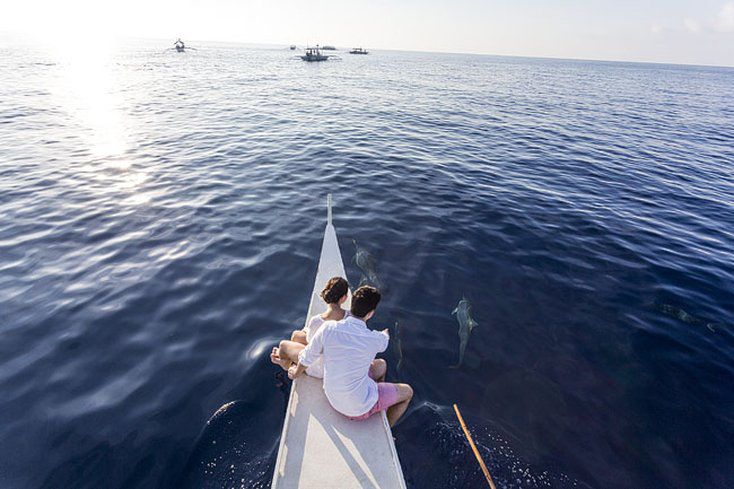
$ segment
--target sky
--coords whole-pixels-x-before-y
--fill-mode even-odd
[[[173,40],[178,37],[188,41],[222,41],[302,45],[321,43],[345,47],[487,54],[734,66],[734,0],[450,0],[371,0],[359,2],[352,0],[117,0],[1,0],[0,32],[24,34],[60,43],[83,43],[123,37],[134,37]]]

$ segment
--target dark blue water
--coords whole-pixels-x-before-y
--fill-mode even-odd
[[[346,260],[353,254],[353,238],[375,255],[385,294],[374,327],[401,325],[403,362],[397,372],[398,350],[388,349],[389,377],[414,385],[416,400],[395,433],[406,478],[411,488],[484,487],[484,479],[461,435],[450,404],[459,404],[499,487],[728,488],[734,478],[734,69],[389,52],[306,65],[286,50],[211,44],[181,56],[154,42],[95,46],[90,52],[36,47],[5,41],[0,46],[0,486],[7,488],[268,487],[288,392],[267,357],[268,348],[304,321],[323,231],[326,193],[335,194],[335,221]],[[459,329],[451,312],[463,294],[471,301],[478,326],[471,335],[463,367],[456,369]],[[236,403],[204,428],[212,413],[231,400]],[[359,282],[359,270],[347,262],[349,280]]]

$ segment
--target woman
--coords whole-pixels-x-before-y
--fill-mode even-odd
[[[350,313],[341,307],[348,297],[349,287],[347,280],[341,277],[333,277],[327,283],[320,296],[327,304],[327,310],[321,314],[313,316],[303,330],[297,330],[292,333],[291,340],[284,340],[280,342],[279,347],[274,347],[271,353],[271,361],[275,364],[280,366],[287,371],[291,365],[298,363],[298,356],[325,321],[333,320],[338,321],[343,319]],[[309,376],[323,378],[323,359],[318,359],[305,371]]]

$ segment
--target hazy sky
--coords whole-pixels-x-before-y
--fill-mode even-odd
[[[82,41],[119,36],[171,39],[179,36],[187,40],[211,40],[285,44],[326,43],[344,47],[361,46],[376,48],[600,59],[670,62],[734,66],[734,0],[488,0],[368,0],[359,2],[352,0],[179,0],[2,0],[0,31],[42,33],[59,41]]]

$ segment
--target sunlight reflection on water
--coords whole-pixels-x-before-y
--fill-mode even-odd
[[[121,102],[114,91],[115,77],[113,70],[112,56],[116,43],[110,39],[83,39],[79,37],[64,37],[54,42],[50,48],[57,63],[56,83],[52,84],[52,91],[62,107],[81,124],[83,136],[94,156],[101,157],[120,155],[127,149],[127,140],[125,126],[120,109]]]

